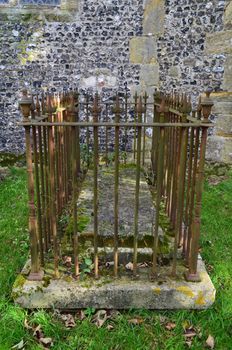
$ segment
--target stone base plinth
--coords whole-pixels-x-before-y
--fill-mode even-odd
[[[211,306],[215,299],[215,289],[206,271],[204,263],[199,258],[199,271],[201,282],[196,283],[192,282],[186,282],[183,276],[185,270],[187,269],[179,265],[177,277],[175,280],[168,276],[171,270],[170,266],[160,268],[157,281],[153,282],[149,281],[149,269],[140,269],[139,274],[140,278],[134,281],[130,271],[117,280],[108,275],[96,280],[91,276],[81,281],[74,280],[70,277],[64,276],[59,279],[49,279],[46,275],[42,281],[29,281],[26,276],[20,275],[14,284],[12,295],[16,303],[25,308],[33,309],[38,308],[48,309],[53,308],[68,310],[92,307],[98,309],[129,309],[133,308],[160,309],[205,309]]]

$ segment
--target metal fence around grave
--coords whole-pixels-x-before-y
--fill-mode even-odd
[[[164,210],[172,235],[171,259],[168,270],[172,276],[176,277],[177,263],[180,257],[186,266],[185,276],[188,281],[199,281],[197,267],[200,232],[200,219],[204,174],[205,153],[208,129],[211,125],[209,121],[212,105],[209,92],[199,104],[197,111],[192,111],[190,99],[185,95],[174,94],[166,95],[155,93],[151,100],[147,94],[141,96],[135,95],[132,100],[126,95],[117,95],[108,102],[102,102],[98,94],[81,96],[76,90],[56,95],[31,97],[24,90],[20,105],[24,119],[20,124],[25,128],[29,202],[29,223],[31,258],[31,272],[28,278],[32,280],[42,279],[42,273],[48,254],[53,260],[54,277],[59,277],[59,264],[63,254],[61,244],[62,231],[60,220],[64,211],[68,210],[73,219],[72,246],[73,276],[77,279],[80,273],[80,234],[78,230],[78,221],[77,202],[85,174],[92,169],[94,235],[93,240],[93,256],[94,268],[88,275],[98,278],[101,273],[99,269],[99,243],[98,226],[99,196],[98,179],[99,167],[108,166],[113,167],[114,185],[114,192],[113,269],[114,276],[119,277],[120,232],[119,223],[119,176],[121,163],[134,163],[136,173],[133,236],[133,277],[139,277],[138,261],[139,209],[141,174],[145,172],[154,195],[155,217],[151,242],[152,255],[148,262],[150,279],[156,279],[159,267],[158,251],[160,218]],[[150,130],[150,147],[147,134]],[[147,156],[149,146],[149,160]]]

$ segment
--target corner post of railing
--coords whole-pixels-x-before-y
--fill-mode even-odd
[[[190,249],[189,265],[189,269],[185,276],[188,281],[198,282],[201,280],[199,274],[197,270],[198,256],[199,247],[200,231],[200,221],[202,201],[202,196],[204,181],[204,169],[206,148],[207,140],[208,126],[202,126],[201,129],[202,129],[199,158],[196,176],[195,201],[194,216],[192,226],[192,237]],[[205,97],[201,101],[201,109],[203,117],[202,123],[208,123],[212,108],[214,104],[210,97],[210,93],[208,90]]]
[[[28,122],[28,125],[25,124],[26,152],[26,156],[28,179],[28,195],[29,217],[29,228],[30,240],[31,262],[31,269],[30,273],[28,277],[29,280],[42,280],[43,276],[43,271],[41,270],[39,254],[38,245],[38,237],[36,215],[35,202],[34,185],[33,164],[31,144],[31,127],[29,118],[31,111],[32,102],[32,98],[28,96],[27,90],[23,90],[23,95],[19,103],[24,122]]]

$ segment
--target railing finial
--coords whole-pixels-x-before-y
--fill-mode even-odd
[[[211,111],[214,104],[210,96],[211,92],[209,90],[205,92],[206,97],[205,95],[201,101],[201,106],[203,117],[203,122],[208,122]]]
[[[28,93],[26,89],[25,89],[23,90],[22,91],[22,97],[19,102],[20,109],[23,115],[24,120],[28,120],[28,119],[30,115],[32,103],[32,98],[28,96]]]

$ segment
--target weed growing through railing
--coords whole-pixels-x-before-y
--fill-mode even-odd
[[[91,273],[92,269],[93,271],[94,264],[93,266],[93,261],[89,258],[84,258],[83,262],[81,263],[80,268],[81,273],[80,275],[80,279],[84,279],[85,275]]]
[[[87,167],[92,163],[93,159],[93,151],[90,149],[88,149],[87,145],[83,144],[81,145],[80,146],[80,156],[83,163],[83,166],[86,167]]]

